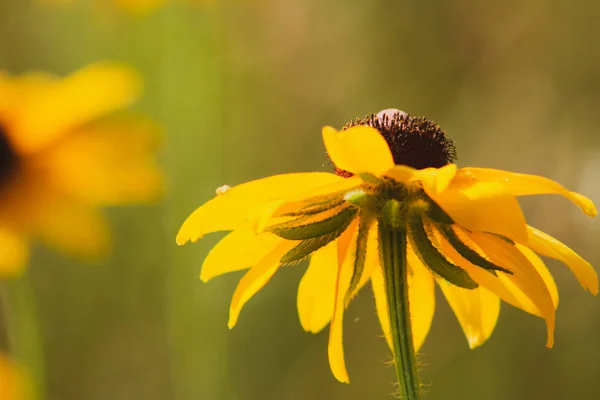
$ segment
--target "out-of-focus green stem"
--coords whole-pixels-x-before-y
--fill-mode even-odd
[[[41,331],[38,321],[37,302],[30,278],[30,273],[27,269],[20,278],[8,282],[8,308],[7,312],[8,320],[8,332],[9,348],[12,355],[17,361],[25,366],[35,385],[36,399],[41,400],[45,397],[46,370]]]
[[[392,227],[384,223],[379,223],[380,256],[385,276],[385,284],[389,313],[393,346],[394,362],[398,380],[399,395],[402,400],[417,400],[421,398],[421,394],[412,334],[412,330],[410,314],[407,277],[407,241],[406,230]]]

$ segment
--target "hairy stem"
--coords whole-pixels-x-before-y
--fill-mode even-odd
[[[413,342],[409,303],[407,276],[408,272],[407,265],[407,237],[405,228],[395,228],[382,221],[379,224],[379,239],[380,257],[385,276],[385,284],[389,314],[394,357],[394,362],[398,380],[399,394],[402,399],[409,400],[416,400],[421,398],[421,394],[414,347]]]

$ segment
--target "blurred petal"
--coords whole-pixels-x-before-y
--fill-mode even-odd
[[[336,285],[338,271],[337,258],[337,243],[334,241],[317,251],[311,256],[309,266],[302,278],[299,287],[297,301],[298,310],[301,324],[305,330],[314,333],[320,332],[331,320],[333,315],[334,309]]]
[[[280,262],[281,257],[295,245],[292,242],[284,241],[264,257],[243,276],[235,290],[230,308],[229,320],[228,325],[230,329],[234,327],[237,322],[241,310],[248,300],[258,292],[271,278],[281,265]]]
[[[500,234],[518,241],[527,239],[526,222],[518,202],[507,190],[502,184],[495,182],[470,182],[465,185],[458,185],[452,184],[444,191],[440,193],[431,190],[426,186],[424,188],[429,196],[449,215],[456,224],[464,228],[475,231],[482,231]]]
[[[40,212],[36,218],[36,233],[50,246],[71,255],[87,258],[97,258],[106,254],[110,247],[110,238],[109,229],[105,219],[98,210],[65,201],[56,200],[51,204],[46,204],[47,208],[44,212]]]
[[[363,173],[371,173],[377,176],[382,175],[395,165],[388,144],[381,134],[374,128],[366,126],[356,126],[343,131],[339,131],[329,126],[323,128],[322,133],[325,146],[329,156],[337,168],[356,174]]]
[[[117,5],[124,10],[131,12],[141,13],[148,12],[156,8],[165,3],[165,0],[115,0]]]
[[[178,244],[182,245],[189,241],[194,242],[207,233],[223,230],[230,230],[237,229],[249,220],[249,215],[258,208],[264,207],[268,202],[286,198],[292,198],[297,195],[339,181],[340,177],[329,173],[293,173],[289,174],[277,175],[241,184],[232,188],[209,201],[193,212],[186,220],[181,227],[176,240]]]
[[[132,69],[123,65],[107,63],[97,63],[82,69],[63,79],[39,84],[35,91],[30,86],[23,89],[28,90],[21,100],[17,107],[11,110],[8,129],[19,133],[14,137],[16,146],[23,152],[27,153],[37,151],[51,143],[69,131],[91,121],[128,105],[133,102],[140,92],[141,84],[139,77]]]
[[[22,367],[0,353],[0,400],[33,400],[35,397],[35,391],[31,377]]]
[[[501,182],[513,196],[519,196],[541,194],[558,194],[563,196],[571,201],[582,209],[588,216],[595,216],[597,212],[596,208],[591,200],[580,194],[568,190],[556,182],[544,177],[533,175],[514,173],[500,170],[484,168],[463,168],[460,172],[462,177],[473,179],[480,181]]]
[[[569,267],[576,277],[583,288],[597,295],[599,286],[597,273],[592,266],[575,252],[561,242],[549,235],[528,225],[528,240],[522,243],[541,255],[559,260]]]
[[[456,316],[467,339],[470,348],[474,348],[484,343],[491,335],[494,329],[499,315],[500,307],[500,298],[485,288],[481,287],[471,290],[464,289],[451,284],[442,279],[437,279],[438,284]]]
[[[127,120],[94,124],[74,133],[45,153],[41,157],[56,184],[65,192],[83,201],[93,204],[116,204],[141,202],[157,198],[162,192],[163,185],[162,174],[154,159],[154,152],[158,144],[155,126],[146,120]]]
[[[502,279],[506,279],[513,283],[533,304],[537,309],[546,322],[548,336],[547,347],[552,347],[554,338],[555,309],[552,297],[546,283],[528,259],[513,245],[508,243],[502,239],[496,237],[485,233],[476,232],[466,233],[471,239],[483,252],[488,257],[498,265],[508,269],[514,273],[506,274],[498,271],[498,276]]]
[[[240,228],[228,234],[213,247],[203,262],[200,279],[205,282],[215,277],[226,273],[249,268],[255,265],[277,247],[284,240],[270,233],[257,234],[249,229]]]
[[[345,364],[343,345],[343,316],[346,305],[345,301],[347,293],[349,289],[352,275],[354,262],[353,249],[356,245],[356,223],[353,223],[337,240],[337,250],[338,254],[337,259],[337,274],[335,294],[335,302],[333,316],[330,327],[328,350],[329,363],[333,374],[338,381],[345,383],[349,383],[349,379]]]
[[[25,266],[28,258],[28,246],[24,239],[19,235],[5,228],[0,228],[0,277],[14,277],[20,274]]]

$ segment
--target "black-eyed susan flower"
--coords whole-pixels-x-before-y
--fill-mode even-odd
[[[599,291],[597,276],[591,265],[558,240],[527,225],[516,196],[553,193],[566,197],[591,216],[596,215],[596,209],[590,200],[542,177],[481,168],[456,168],[454,146],[439,126],[423,118],[416,118],[397,110],[387,110],[350,124],[342,132],[326,126],[322,133],[326,149],[335,166],[335,173],[296,173],[273,176],[218,190],[217,196],[200,207],[185,221],[177,237],[178,245],[197,240],[207,233],[225,230],[232,231],[211,250],[202,265],[201,280],[206,281],[223,273],[250,268],[236,287],[230,309],[229,326],[233,328],[244,304],[263,287],[280,267],[311,258],[299,286],[297,302],[301,324],[306,331],[318,332],[330,323],[328,352],[331,369],[338,381],[349,382],[342,347],[342,318],[349,301],[368,281],[372,285],[381,326],[393,354],[404,397],[418,398],[419,384],[416,375],[414,353],[422,344],[429,330],[434,311],[434,286],[437,282],[457,317],[471,347],[479,346],[493,333],[502,300],[546,320],[547,346],[552,346],[558,295],[554,280],[539,255],[560,260],[570,268],[584,288],[595,294]]]
[[[162,185],[161,173],[154,159],[154,153],[157,148],[156,127],[151,122],[139,117],[110,114],[131,104],[138,96],[142,84],[135,72],[124,66],[107,63],[98,63],[85,68],[63,79],[44,74],[33,74],[17,77],[0,74],[0,275],[14,275],[26,264],[29,238],[39,238],[51,246],[75,256],[94,256],[102,254],[109,245],[108,227],[99,209],[100,205],[117,205],[151,200],[160,194]]]

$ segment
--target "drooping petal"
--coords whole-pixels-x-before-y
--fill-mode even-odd
[[[522,243],[536,252],[544,256],[556,259],[562,262],[569,267],[578,280],[582,287],[594,294],[598,293],[599,286],[597,273],[589,263],[581,257],[574,251],[553,237],[528,225],[528,240]]]
[[[343,345],[343,316],[346,305],[346,295],[349,288],[353,270],[353,262],[352,249],[356,241],[357,223],[353,223],[337,240],[337,276],[336,283],[334,311],[330,327],[328,349],[328,356],[331,370],[337,380],[344,383],[349,383],[349,379],[345,364]]]
[[[377,314],[383,334],[390,349],[393,353],[393,343],[391,334],[390,315],[386,294],[385,281],[384,275],[381,266],[377,266],[373,271],[371,275],[371,282],[375,300]]]
[[[412,249],[408,249],[407,257],[409,265],[408,283],[409,297],[409,306],[411,317],[414,350],[418,352],[426,338],[431,326],[435,309],[435,303],[434,282],[431,273],[424,267],[419,258]],[[385,280],[381,266],[377,266],[373,271],[371,275],[371,279],[375,300],[377,313],[382,330],[389,347],[393,351],[390,322],[390,318],[385,285]]]
[[[231,304],[228,325],[230,329],[234,327],[237,322],[241,309],[251,297],[255,295],[271,278],[281,265],[280,260],[283,255],[292,248],[294,244],[288,241],[282,242],[264,257],[245,274],[240,281],[234,293]]]
[[[471,349],[481,345],[490,337],[495,327],[500,311],[500,298],[482,286],[472,290],[464,289],[453,285],[442,279],[437,279],[438,284],[457,318],[466,337]]]
[[[413,340],[415,351],[419,351],[429,332],[433,318],[435,309],[435,288],[433,276],[427,267],[421,261],[408,242],[407,253],[407,259],[409,268],[408,274],[409,307],[411,315],[411,320],[413,335]]]
[[[423,188],[427,193],[452,219],[458,226],[474,231],[482,231],[500,234],[515,240],[520,241],[527,238],[526,222],[518,202],[501,183],[493,182],[481,182],[471,181],[460,185],[452,183],[446,190],[440,193],[430,190],[427,186]]]
[[[158,146],[157,129],[151,122],[139,119],[122,119],[92,124],[73,133],[49,150],[42,153],[38,158],[38,162],[43,164],[53,183],[62,191],[87,203],[109,205],[140,202],[155,199],[162,193],[163,183],[162,174],[154,158],[154,152]]]
[[[206,282],[214,277],[227,273],[244,269],[254,266],[280,244],[283,240],[275,235],[268,233],[257,234],[250,229],[244,228],[240,228],[229,233],[212,248],[203,262],[200,278],[202,281]]]
[[[394,162],[391,152],[387,143],[383,137],[376,129],[366,126],[356,126],[343,131],[338,131],[331,127],[327,126],[322,129],[323,140],[329,156],[337,168],[356,174],[365,173],[369,173],[380,176],[394,166]]]
[[[194,242],[207,233],[223,230],[231,230],[236,229],[249,221],[249,216],[259,208],[268,206],[269,202],[287,198],[292,198],[297,195],[330,184],[338,182],[341,178],[333,174],[327,173],[294,173],[273,176],[240,184],[217,196],[194,211],[186,220],[181,227],[176,240],[179,245],[183,245],[188,241]]]
[[[555,280],[542,259],[532,250],[525,246],[520,244],[515,244],[516,248],[524,255],[535,268],[538,273],[542,278],[548,289],[552,298],[555,310],[558,306],[559,300],[558,288],[557,288]]]
[[[298,293],[297,302],[298,309],[301,325],[305,330],[313,333],[317,333],[323,329],[331,320],[333,315],[334,309],[336,284],[338,272],[337,255],[337,243],[334,241],[314,253],[311,257],[309,265],[300,282]]]
[[[128,105],[138,96],[141,88],[141,82],[137,74],[127,66],[110,63],[97,63],[84,68],[61,80],[39,83],[37,88],[33,91],[30,84],[18,105],[11,112],[8,129],[19,133],[15,138],[15,145],[23,152],[27,153],[39,150],[51,143],[64,134],[75,128]]]
[[[28,247],[25,241],[21,236],[10,230],[4,228],[0,228],[0,277],[14,277],[19,275],[23,270],[28,258]]]
[[[597,212],[596,208],[591,200],[580,194],[568,190],[556,182],[544,177],[534,175],[515,173],[495,169],[481,168],[462,168],[460,171],[461,178],[468,178],[480,181],[497,182],[501,182],[513,196],[520,196],[542,194],[558,194],[563,196],[571,201],[582,209],[588,216],[595,216]]]
[[[455,227],[455,231],[466,245],[496,264],[514,272],[510,275],[497,270],[495,275],[484,269],[472,264],[467,260],[461,257],[457,251],[447,242],[437,230],[431,230],[437,240],[441,250],[448,259],[465,269],[478,284],[492,292],[508,303],[529,313],[546,319],[548,334],[548,346],[552,344],[554,321],[554,300],[551,293],[552,289],[547,288],[543,277],[538,274],[536,269],[518,249],[506,250],[502,243],[512,247],[501,239],[489,236],[493,239],[497,239],[501,242],[492,241],[492,245],[484,248],[479,245],[486,240],[476,242],[462,229]],[[494,244],[501,249],[494,248]],[[481,237],[486,234],[477,234]]]
[[[547,347],[553,347],[553,340],[555,320],[555,308],[551,293],[546,283],[528,259],[513,245],[497,237],[484,233],[476,232],[466,233],[476,246],[478,246],[485,255],[499,265],[508,269],[514,273],[506,274],[498,272],[499,277],[510,281],[532,302],[546,322],[548,338],[547,343]]]

